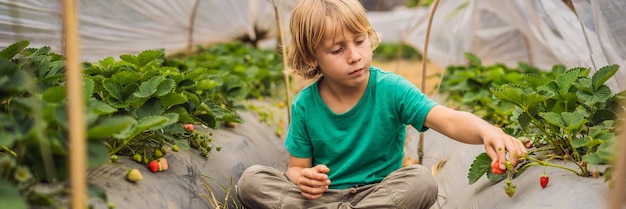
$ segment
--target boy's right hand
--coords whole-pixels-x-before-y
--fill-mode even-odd
[[[328,188],[330,184],[327,173],[329,172],[329,168],[324,165],[318,165],[311,168],[306,168],[301,170],[301,174],[299,180],[299,187],[303,196],[308,199],[316,199],[322,196],[323,194]]]

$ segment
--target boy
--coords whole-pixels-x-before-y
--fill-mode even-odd
[[[437,104],[432,101],[411,83],[402,77],[371,66],[372,54],[380,40],[367,19],[365,10],[358,0],[300,0],[294,8],[290,21],[291,42],[288,60],[295,72],[306,78],[318,78],[315,82],[301,90],[294,98],[292,106],[292,118],[285,144],[290,156],[288,169],[286,173],[273,168],[258,165],[252,166],[244,172],[238,183],[240,201],[249,208],[430,208],[434,203],[438,193],[436,180],[424,166],[412,165],[402,168],[403,149],[407,124],[423,132],[430,128],[460,142],[471,144],[484,144],[487,153],[504,171],[507,150],[513,164],[517,164],[515,156],[524,156],[526,151],[520,140],[505,134],[502,130],[467,112],[456,111]]]

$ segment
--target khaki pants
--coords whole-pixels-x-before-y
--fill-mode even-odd
[[[363,209],[367,208],[376,209],[394,208],[403,209],[426,209],[431,207],[437,199],[438,191],[437,183],[428,169],[420,165],[411,165],[400,169],[390,174],[381,183],[340,190],[332,189],[327,190],[322,197],[314,200],[308,200],[302,196],[298,187],[288,179],[284,173],[274,168],[258,165],[254,165],[245,170],[238,183],[238,198],[247,209],[299,209],[304,208],[327,209],[349,209],[353,208]]]

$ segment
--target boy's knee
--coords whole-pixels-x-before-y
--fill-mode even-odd
[[[254,188],[259,188],[259,186],[254,184],[257,184],[261,182],[259,178],[263,178],[263,174],[266,169],[267,171],[267,167],[259,165],[253,165],[246,169],[242,174],[237,184],[239,189],[240,193],[245,193],[251,190],[254,190]]]
[[[402,177],[402,181],[406,182],[406,184],[403,184],[409,187],[405,188],[404,192],[396,194],[401,198],[408,202],[405,203],[412,208],[427,208],[434,204],[437,198],[438,194],[438,184],[436,180],[429,170],[425,167],[420,165],[412,165],[402,169],[407,169],[402,172],[406,175]]]

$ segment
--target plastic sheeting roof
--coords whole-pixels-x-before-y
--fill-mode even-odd
[[[441,0],[433,21],[428,58],[433,62],[441,66],[465,64],[464,52],[472,52],[481,58],[484,64],[502,63],[513,67],[521,60],[543,69],[549,69],[556,64],[563,64],[568,67],[590,67],[595,70],[610,63],[626,67],[626,12],[626,0],[573,0],[577,16],[563,1],[527,0],[512,0],[508,1],[492,0],[475,1],[459,0]],[[138,53],[146,49],[164,48],[168,54],[184,51],[187,47],[190,20],[196,0],[176,1],[161,0],[139,1],[110,0],[106,1],[79,0],[80,36],[82,60],[95,61],[109,56],[116,57],[121,54]],[[218,42],[230,41],[243,38],[260,41],[259,46],[275,47],[278,34],[274,10],[274,2],[278,7],[286,34],[290,9],[297,0],[236,0],[230,1],[208,0],[197,0],[198,5],[193,34],[193,45],[206,45]],[[61,1],[23,0],[0,0],[0,49],[20,40],[29,39],[33,48],[48,45],[58,52],[62,50],[62,36]],[[383,42],[405,42],[420,50],[424,48],[429,8],[411,9],[401,9],[369,13],[370,20],[377,31],[382,34]],[[607,84],[615,91],[626,89],[626,70],[622,69]]]

